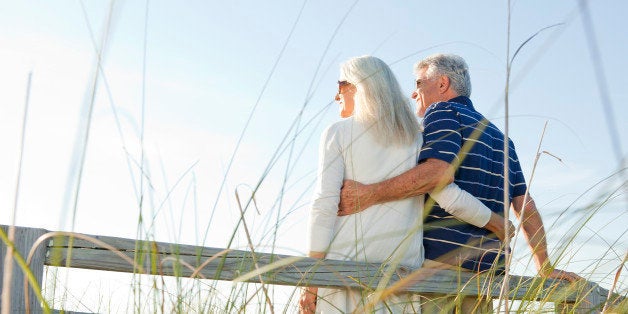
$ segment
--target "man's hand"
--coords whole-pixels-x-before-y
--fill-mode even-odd
[[[539,276],[546,278],[559,279],[566,280],[570,282],[575,282],[580,280],[585,281],[585,279],[574,273],[557,269],[552,268],[554,267],[547,266],[542,268],[539,272]]]
[[[496,213],[492,212],[490,218],[488,222],[484,227],[486,229],[496,234],[496,235],[500,241],[504,242],[507,233],[511,239],[515,236],[515,228],[512,222],[509,220],[506,226],[504,217]]]
[[[304,314],[315,313],[316,307],[316,301],[318,288],[314,287],[307,287],[302,289],[302,292],[299,301],[299,313]]]
[[[345,180],[341,190],[338,216],[344,216],[360,212],[374,205],[421,195],[433,191],[436,187],[446,185],[453,182],[454,167],[445,161],[434,158],[428,158],[427,160],[399,175],[380,182],[366,185],[360,183],[352,180]]]
[[[360,212],[373,205],[376,203],[372,199],[372,195],[371,190],[368,185],[365,185],[353,180],[344,180],[340,195],[340,201],[339,205],[338,216],[344,216],[354,214]]]

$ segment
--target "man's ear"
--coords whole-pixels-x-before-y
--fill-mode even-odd
[[[446,93],[449,89],[450,85],[450,80],[447,76],[443,75],[441,75],[439,79],[438,84],[439,92],[442,94]]]

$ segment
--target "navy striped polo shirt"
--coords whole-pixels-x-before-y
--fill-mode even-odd
[[[503,193],[504,167],[503,162],[504,134],[481,114],[475,110],[470,98],[460,96],[447,101],[433,104],[427,109],[423,122],[424,131],[423,135],[424,143],[419,156],[419,164],[429,158],[436,158],[458,166],[454,182],[461,188],[475,196],[494,212],[503,215]],[[481,271],[488,269],[497,262],[497,269],[503,269],[503,253],[498,251],[499,241],[494,234],[485,229],[476,227],[456,219],[437,205],[431,206],[434,202],[427,199],[425,208],[424,241],[426,259],[438,260],[472,270]],[[509,138],[509,198],[524,195],[526,190],[526,184],[513,143]]]

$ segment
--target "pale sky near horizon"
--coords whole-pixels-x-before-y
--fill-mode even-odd
[[[304,255],[308,204],[316,174],[318,139],[323,128],[339,119],[337,106],[333,101],[340,62],[357,55],[374,54],[390,64],[408,98],[414,86],[412,64],[431,53],[448,52],[462,55],[469,63],[473,85],[472,99],[478,109],[503,129],[508,19],[507,1],[219,1],[170,2],[116,1],[111,10],[109,1],[0,1],[0,164],[0,224],[10,224],[14,216],[17,225],[123,237],[135,237],[140,213],[139,194],[144,194],[141,213],[153,238],[162,241],[225,247],[240,215],[235,196],[237,191],[244,202],[259,182],[255,207],[248,208],[246,216],[260,250],[275,249],[283,254]],[[628,215],[625,182],[617,173],[627,150],[628,90],[623,86],[628,68],[627,19],[628,3],[619,0],[586,1],[591,24],[587,24],[578,1],[533,1],[511,1],[510,54],[537,31],[549,26],[524,46],[513,63],[509,99],[509,135],[514,141],[533,195],[545,221],[550,249],[557,253],[566,247],[558,266],[581,273],[607,287],[628,248]],[[13,216],[23,117],[29,72],[31,80],[17,210]],[[515,249],[516,273],[530,275],[535,271],[521,235]],[[89,108],[93,98],[93,108],[77,205],[73,216],[76,181]],[[536,151],[546,122],[542,151],[534,177],[530,183]],[[98,48],[103,45],[101,70],[92,93]],[[247,249],[243,231],[239,229],[233,247]],[[139,164],[144,160],[145,180],[140,179]],[[596,48],[599,59],[591,58],[591,46]],[[624,290],[627,285],[625,271],[621,283]],[[595,42],[585,33],[591,28]]]

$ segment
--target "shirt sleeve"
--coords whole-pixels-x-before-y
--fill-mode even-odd
[[[326,130],[322,134],[319,147],[319,161],[316,187],[310,212],[308,228],[308,243],[309,251],[326,252],[332,239],[334,227],[337,217],[338,206],[340,199],[340,192],[344,177],[344,172],[345,168],[341,146],[339,139],[338,129],[333,125]]]
[[[462,189],[454,183],[451,183],[441,190],[432,192],[429,194],[445,211],[457,218],[465,222],[481,228],[487,224],[491,215],[491,210],[475,197],[471,194]]]
[[[460,132],[460,123],[455,110],[448,103],[436,103],[428,108],[423,121],[424,130],[423,137],[423,144],[418,161],[421,162],[429,158],[435,158],[450,163],[458,160],[457,156],[461,146],[462,140],[462,136]]]
[[[514,144],[510,139],[509,141],[510,148],[509,151],[510,162],[509,165],[512,177],[510,180],[512,188],[512,198],[519,196],[524,195],[527,189],[527,185],[525,179],[515,148]]]

